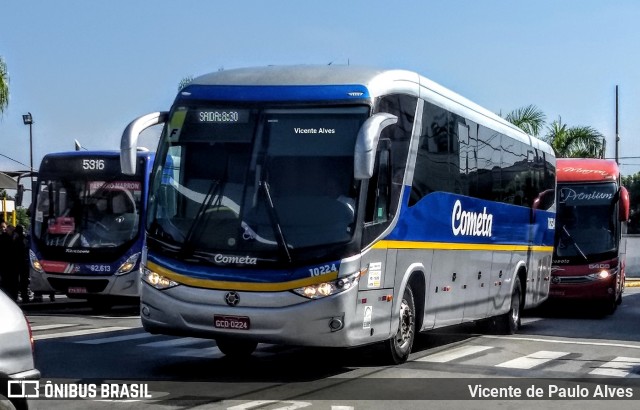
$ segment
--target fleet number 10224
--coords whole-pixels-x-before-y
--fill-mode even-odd
[[[101,159],[86,159],[82,160],[82,169],[85,170],[104,170],[105,168],[105,161]]]

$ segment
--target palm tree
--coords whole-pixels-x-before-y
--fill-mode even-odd
[[[4,112],[8,105],[9,99],[9,78],[7,70],[6,64],[0,55],[0,115]]]
[[[548,129],[548,132],[544,139],[551,145],[555,152],[557,157],[590,158],[602,158],[604,155],[604,136],[598,131],[592,127],[588,126],[582,126],[568,127],[559,119],[551,124]]]
[[[527,105],[529,106],[522,107],[512,111],[506,115],[505,119],[529,134],[537,137],[539,133],[544,125],[546,118],[544,113],[534,105]]]
[[[189,75],[185,77],[179,82],[178,89],[179,92],[192,82],[194,78],[192,75]]]

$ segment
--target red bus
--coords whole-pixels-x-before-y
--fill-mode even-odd
[[[625,278],[625,242],[622,234],[626,232],[626,223],[629,218],[630,205],[628,192],[621,184],[619,168],[615,161],[600,159],[559,159],[557,161],[557,208],[550,294],[550,300],[587,300],[596,302],[605,313],[612,313],[621,302]]]

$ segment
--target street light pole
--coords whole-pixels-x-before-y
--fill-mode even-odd
[[[30,150],[30,171],[33,171],[33,152],[32,131],[33,119],[30,112],[26,113],[28,114],[23,115],[23,121],[25,125],[29,125]]]

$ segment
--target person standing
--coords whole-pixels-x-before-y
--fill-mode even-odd
[[[13,252],[10,258],[13,258],[13,263],[18,282],[18,288],[23,303],[30,302],[29,291],[29,261],[27,237],[25,235],[25,230],[23,225],[17,225],[14,231],[12,240]]]

